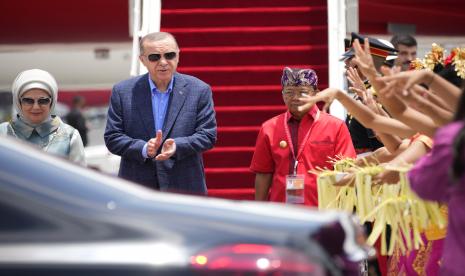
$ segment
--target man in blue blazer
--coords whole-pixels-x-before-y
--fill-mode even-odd
[[[136,182],[148,187],[165,191],[172,191],[197,194],[207,194],[203,163],[202,152],[212,148],[216,140],[216,122],[211,89],[209,85],[194,77],[176,72],[179,59],[179,48],[175,39],[170,33],[158,32],[149,34],[142,38],[140,44],[140,60],[148,70],[148,74],[122,81],[113,87],[104,137],[107,148],[114,154],[122,156],[119,172],[120,177]]]

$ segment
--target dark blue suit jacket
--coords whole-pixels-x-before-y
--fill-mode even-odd
[[[104,137],[107,148],[114,154],[122,156],[119,172],[120,177],[137,182],[145,186],[154,188],[156,177],[158,181],[160,190],[167,190],[201,194],[207,193],[202,155],[202,152],[213,147],[216,140],[216,123],[211,87],[197,78],[175,72],[173,89],[170,99],[163,129],[163,142],[168,138],[173,138],[176,143],[176,153],[169,160],[161,161],[146,159],[142,156],[142,148],[149,139],[154,138],[156,134],[152,109],[151,93],[147,74],[120,82],[113,87]]]

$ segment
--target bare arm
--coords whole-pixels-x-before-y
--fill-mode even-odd
[[[379,140],[380,140],[387,149],[389,152],[393,152],[397,150],[402,142],[402,139],[400,138],[396,135],[387,134],[383,133],[377,133],[376,135],[378,139]],[[376,108],[375,112],[380,115],[386,117],[390,117],[388,113],[383,109],[381,105],[377,104],[375,99],[374,98],[371,100],[375,101],[375,105],[374,105]]]
[[[439,97],[441,97],[452,110],[456,110],[457,108],[458,100],[460,97],[462,92],[461,89],[452,84],[451,83],[440,76],[430,71],[430,74],[433,74],[433,80],[430,85],[430,89],[434,90]]]
[[[362,124],[367,128],[370,128],[377,132],[383,133],[391,135],[394,134],[403,137],[409,137],[415,134],[416,132],[408,126],[397,120],[374,113],[372,110],[360,102],[355,100],[339,89],[329,88],[320,92],[314,96],[300,99],[303,102],[307,102],[304,106],[313,104],[319,101],[323,101],[329,104],[335,99],[339,100],[341,103],[348,111],[353,116]]]
[[[370,52],[368,39],[365,39],[364,48],[362,48],[358,40],[355,41],[353,46],[356,54],[354,61],[376,90],[379,91],[378,95],[380,103],[384,106],[393,117],[400,120],[410,127],[418,131],[427,135],[434,135],[437,127],[431,118],[417,111],[407,107],[404,102],[403,102],[394,96],[388,97],[382,92],[386,90],[386,84],[384,79],[377,77],[377,72],[374,65],[372,56]],[[383,73],[390,73],[389,69],[383,71]],[[393,85],[391,89],[397,89]]]
[[[268,200],[268,196],[269,190],[271,186],[273,174],[269,173],[256,173],[255,182],[255,200],[260,201],[264,201]]]
[[[394,135],[387,134],[383,133],[379,133],[378,132],[377,137],[383,144],[389,152],[395,152],[399,147],[402,142],[402,141],[398,136]]]
[[[398,165],[411,164],[415,163],[418,159],[426,154],[429,150],[429,149],[423,142],[419,140],[416,140],[410,144],[407,148],[392,160],[389,163],[389,165],[393,165],[397,166]]]
[[[407,164],[412,164],[414,163],[428,152],[429,148],[422,142],[418,140],[416,140],[410,144],[408,148],[388,163],[387,163],[386,167],[393,166],[395,167],[400,166]],[[399,175],[398,171],[388,169],[374,177],[374,180],[383,183],[397,183],[399,180]]]
[[[356,163],[356,164],[360,166],[364,166],[366,163],[371,164],[377,164],[390,162],[392,160],[405,150],[408,147],[409,141],[408,139],[404,139],[399,145],[395,151],[390,152],[386,147],[382,147],[376,150],[371,154],[367,156],[359,158],[357,158]]]
[[[411,93],[407,94],[404,98],[410,103],[410,105],[420,112],[429,116],[437,126],[441,126],[446,124],[452,121],[453,117],[453,112],[438,105],[431,101],[432,94],[429,94],[426,89],[418,85],[411,88]]]
[[[425,98],[427,98],[432,104],[436,105],[441,108],[449,111],[453,112],[455,111],[454,107],[452,107],[445,102],[442,98],[440,98],[434,90],[428,90],[424,89],[425,91]]]
[[[435,105],[427,104],[422,108],[418,110],[422,111],[426,114],[431,117],[431,118],[435,124],[435,125],[439,127],[449,123],[452,121],[454,114],[451,112],[441,108]]]
[[[458,100],[461,94],[461,90],[440,76],[429,70],[416,70],[412,71],[408,71],[399,73],[391,76],[386,76],[379,79],[385,81],[392,82],[392,86],[396,85],[396,82],[402,82],[403,84],[401,90],[408,90],[416,84],[420,84],[423,83],[428,85],[431,90],[435,91],[439,98],[443,99],[446,104],[446,107],[451,107],[451,110],[456,110],[457,106]]]
[[[382,147],[375,150],[375,151],[368,155],[362,157],[358,157],[356,160],[356,165],[364,167],[365,165],[370,164],[377,164],[387,162],[393,159],[394,158],[392,154],[384,147]]]
[[[382,104],[386,107],[389,113],[394,117],[418,132],[425,134],[433,138],[435,132],[438,127],[432,118],[418,111],[408,107],[403,101],[399,99],[397,95],[387,98],[380,95],[380,100]]]

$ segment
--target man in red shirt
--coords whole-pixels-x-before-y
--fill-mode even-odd
[[[299,203],[312,206],[318,206],[316,175],[308,172],[319,168],[333,168],[328,158],[333,158],[337,156],[352,157],[356,156],[348,130],[344,122],[320,110],[314,105],[301,111],[297,108],[303,104],[299,101],[299,97],[313,97],[318,91],[317,85],[318,79],[316,73],[311,69],[291,69],[287,67],[283,70],[281,82],[283,88],[282,92],[284,102],[288,109],[286,112],[270,119],[263,123],[257,139],[256,146],[250,169],[256,173],[255,184],[255,200],[267,200],[281,202]],[[290,200],[290,189],[297,187],[296,183],[302,183],[304,188],[301,200]]]

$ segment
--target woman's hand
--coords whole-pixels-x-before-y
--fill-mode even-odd
[[[352,67],[349,67],[346,72],[347,78],[349,82],[352,86],[348,89],[356,93],[359,97],[363,97],[363,93],[367,90],[363,81],[360,77],[357,70]]]
[[[365,38],[363,48],[362,47],[358,39],[353,42],[353,48],[355,51],[355,56],[353,60],[363,74],[367,77],[376,77],[377,73],[370,50],[369,42],[368,38]]]
[[[313,105],[318,102],[325,102],[325,105],[323,109],[325,109],[330,106],[333,101],[337,98],[338,93],[343,92],[336,88],[328,88],[316,94],[317,95],[307,97],[303,97],[299,98],[300,102],[304,103],[304,104],[298,107],[298,111],[303,111],[307,109],[308,109],[308,107]]]
[[[382,115],[381,108],[378,104],[377,100],[375,99],[373,95],[373,91],[370,89],[369,89],[365,91],[365,92],[362,99],[363,103],[367,106],[374,112],[377,114],[378,114]]]
[[[400,180],[399,172],[395,170],[391,170],[387,169],[386,170],[374,176],[373,177],[373,183],[380,184],[397,184]]]
[[[355,174],[351,172],[349,173],[345,173],[339,180],[334,183],[334,186],[345,186],[349,185],[350,186],[354,186],[355,182]]]
[[[379,91],[388,97],[397,91],[401,91],[402,95],[406,96],[412,91],[410,91],[415,85],[425,83],[428,85],[430,85],[434,78],[434,72],[427,70],[415,70],[400,72],[393,72],[389,73],[388,70],[383,68],[384,77],[377,78],[382,81],[387,82],[387,86]]]
[[[379,94],[388,98],[396,94],[401,94],[405,85],[405,80],[401,79],[400,79],[396,81],[386,82],[380,77],[376,79],[383,82],[386,84],[381,90],[380,88]],[[380,69],[383,75],[386,76],[392,76],[396,75],[400,73],[401,67],[397,66],[390,68],[386,66],[382,66]]]

